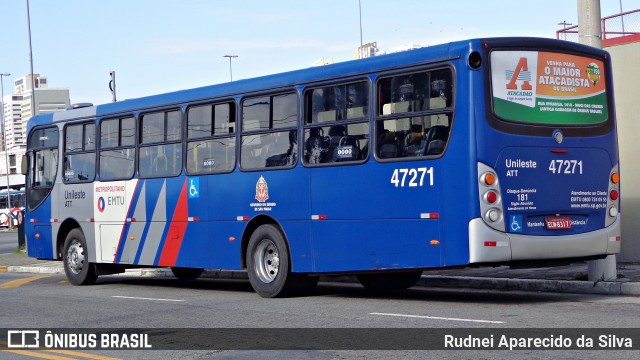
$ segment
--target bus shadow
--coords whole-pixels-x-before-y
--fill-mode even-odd
[[[127,285],[175,289],[223,291],[246,292],[244,293],[254,292],[248,280],[238,279],[208,279],[182,280],[174,278],[160,277],[131,277],[103,276],[97,280],[96,285]]]
[[[542,292],[510,291],[482,289],[484,290],[460,288],[461,289],[416,287],[405,290],[381,293],[370,292],[357,283],[342,283],[321,281],[315,289],[309,293],[296,296],[296,298],[333,297],[349,299],[372,299],[410,301],[422,301],[456,303],[505,304],[511,305],[562,302],[573,302],[578,298],[583,301],[602,297],[598,295]],[[217,291],[225,291],[243,293],[255,293],[247,279],[216,279],[204,278],[193,280],[180,280],[175,278],[157,277],[120,277],[116,275],[100,277],[96,285],[125,285],[171,289]]]
[[[576,297],[585,300],[598,295],[590,295],[559,293],[525,292],[521,291],[511,291],[491,290],[439,288],[415,287],[404,290],[382,293],[377,293],[369,291],[357,284],[344,284],[320,283],[311,296],[337,297],[346,298],[350,297],[359,298],[411,301],[422,301],[456,303],[474,303],[499,305],[504,304],[514,305],[559,302],[569,302],[576,301]]]

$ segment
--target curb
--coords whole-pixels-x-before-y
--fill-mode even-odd
[[[416,286],[447,288],[457,288],[486,289],[510,291],[548,292],[611,295],[619,295],[640,296],[640,283],[636,282],[618,282],[604,281],[600,282],[586,281],[564,280],[524,279],[500,278],[470,277],[455,276],[423,275]]]
[[[512,291],[569,293],[603,295],[640,296],[640,282],[623,282],[603,281],[599,282],[587,281],[531,279],[497,278],[432,275],[423,275],[415,286],[427,288],[470,289]],[[0,266],[0,272],[36,273],[41,274],[62,274],[64,271],[59,261],[41,265],[13,266]],[[117,276],[169,277],[174,277],[172,271],[167,268],[151,268],[149,269],[130,269]],[[209,269],[204,271],[202,278],[248,280],[247,271],[236,271]],[[320,281],[324,282],[345,283],[358,283],[354,276],[331,276],[329,277],[321,277]]]

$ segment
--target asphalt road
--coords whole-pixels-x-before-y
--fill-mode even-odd
[[[18,246],[17,232],[15,231],[0,230],[0,254],[4,254],[11,253],[15,252]]]
[[[97,285],[81,287],[70,286],[62,275],[42,275],[36,278],[34,274],[0,273],[1,324],[3,328],[141,328],[149,329],[176,328],[261,328],[267,333],[273,328],[351,328],[374,329],[394,328],[497,329],[522,328],[640,328],[640,298],[566,294],[427,289],[411,289],[393,295],[379,296],[368,293],[356,284],[321,284],[311,296],[285,299],[264,299],[255,294],[247,281],[202,279],[190,282],[181,282],[175,279],[110,276],[100,277]],[[91,353],[119,359],[183,358],[188,359],[292,359],[296,358],[319,359],[481,358],[598,359],[604,357],[623,359],[637,359],[638,351],[407,351],[403,350],[387,351],[324,350],[320,351],[114,351],[110,350]],[[0,353],[1,359],[25,359],[24,354]],[[3,286],[18,278],[24,282],[12,287]]]

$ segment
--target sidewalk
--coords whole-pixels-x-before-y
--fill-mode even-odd
[[[449,270],[435,270],[425,271],[417,286],[421,287],[483,289],[518,291],[533,291],[590,294],[617,295],[640,296],[640,264],[618,263],[617,268],[618,279],[610,281],[587,281],[587,264],[583,262],[560,267],[524,269],[511,269],[507,267],[489,268],[476,268]],[[46,261],[29,258],[23,253],[0,254],[0,272],[17,272],[47,274],[64,274],[61,261]],[[208,269],[202,276],[206,278],[237,279],[247,279],[246,271],[229,271]],[[133,276],[157,276],[172,277],[171,269],[165,268],[157,269],[129,269],[124,275]],[[355,278],[351,276],[341,276],[337,277],[322,277],[320,281],[354,282]]]

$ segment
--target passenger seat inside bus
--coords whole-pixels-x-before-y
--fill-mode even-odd
[[[427,135],[426,134],[427,147],[425,155],[438,155],[443,153],[447,143],[448,137],[448,127],[441,125],[436,125],[429,128]]]
[[[405,145],[405,150],[406,156],[420,156],[424,151],[426,143],[425,138],[421,132],[417,131],[412,131],[406,135],[404,143]]]
[[[392,132],[385,129],[383,133],[378,137],[378,153],[379,157],[384,159],[389,158],[393,158],[398,156],[398,140],[395,132]]]
[[[168,170],[168,161],[166,155],[163,153],[159,153],[156,157],[153,162],[152,169],[152,173],[156,176],[164,175],[167,174]]]
[[[333,156],[333,161],[337,162],[344,161],[351,161],[360,159],[360,151],[359,140],[354,136],[347,135],[340,138],[338,146],[334,149]]]

